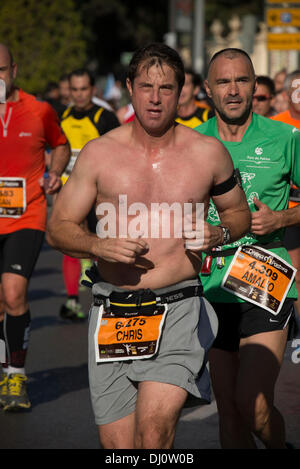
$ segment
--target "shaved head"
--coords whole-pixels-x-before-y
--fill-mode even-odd
[[[6,53],[9,60],[11,67],[14,63],[13,55],[12,54],[8,46],[2,43],[0,43],[0,53],[4,54],[5,55]]]
[[[14,81],[16,77],[17,71],[17,66],[14,62],[12,54],[8,46],[3,43],[0,43],[0,79],[5,82],[6,94],[6,100],[16,100],[16,89],[14,86]]]
[[[226,59],[233,60],[240,57],[244,57],[249,63],[253,75],[253,79],[255,77],[255,73],[252,61],[249,55],[244,50],[236,48],[226,48],[214,54],[208,66],[208,79],[209,77],[210,71],[213,65],[219,57],[225,57]]]

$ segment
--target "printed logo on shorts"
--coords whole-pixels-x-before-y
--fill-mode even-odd
[[[22,266],[18,264],[14,264],[10,266],[12,267],[11,268],[15,270],[19,270],[18,271],[22,270]]]

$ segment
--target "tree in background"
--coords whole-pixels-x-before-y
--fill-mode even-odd
[[[57,81],[61,75],[84,65],[86,60],[86,45],[83,36],[83,28],[80,15],[76,8],[73,0],[0,0],[0,42],[6,43],[10,47],[19,68],[18,81],[19,86],[32,93],[43,93],[49,81]]]
[[[168,0],[152,0],[147,2],[139,0],[75,0],[78,8],[82,13],[82,19],[84,23],[84,36],[88,44],[88,53],[91,60],[96,60],[98,67],[97,71],[100,75],[115,72],[120,68],[120,57],[123,52],[132,52],[141,46],[153,41],[162,42],[164,35],[168,30]]]

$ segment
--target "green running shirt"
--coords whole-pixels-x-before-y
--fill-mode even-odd
[[[254,113],[251,122],[241,141],[237,142],[222,141],[219,135],[215,117],[195,128],[199,133],[217,138],[224,144],[232,158],[234,167],[239,169],[243,186],[251,212],[256,210],[252,198],[257,198],[274,210],[278,211],[288,208],[290,181],[293,181],[298,187],[300,182],[300,131],[292,126],[263,117]],[[212,259],[211,274],[207,276],[200,274],[206,298],[212,302],[224,302],[233,303],[245,301],[219,287],[232,260],[233,256],[224,257],[225,265],[221,270],[216,265],[216,259]],[[252,244],[265,244],[276,241],[282,241],[284,233],[284,228],[267,235],[259,236],[249,233],[238,241],[223,247],[225,249]],[[216,226],[220,221],[215,205],[210,200],[210,204],[207,221]],[[290,256],[284,247],[269,249],[291,264]],[[286,297],[291,298],[297,298],[297,291],[294,281]]]

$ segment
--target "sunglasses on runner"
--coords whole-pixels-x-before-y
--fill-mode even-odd
[[[253,96],[253,100],[255,99],[260,102],[261,102],[271,99],[271,97],[270,96],[260,95],[255,95],[257,96]]]

